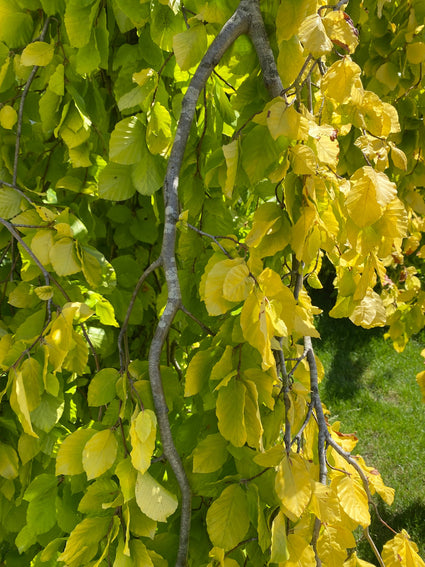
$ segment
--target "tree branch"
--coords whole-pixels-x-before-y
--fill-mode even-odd
[[[176,226],[179,215],[178,189],[179,177],[185,151],[199,96],[213,70],[226,51],[239,36],[248,31],[252,4],[249,0],[242,0],[232,17],[227,21],[201,61],[193,77],[182,101],[182,109],[169,159],[164,185],[165,220],[160,258],[164,269],[168,290],[167,304],[156,328],[149,352],[149,371],[151,387],[164,453],[173,470],[181,491],[181,515],[179,545],[175,567],[184,567],[187,562],[191,515],[191,491],[181,459],[173,442],[160,370],[160,362],[163,346],[171,325],[177,312],[181,307],[181,293],[175,256]]]

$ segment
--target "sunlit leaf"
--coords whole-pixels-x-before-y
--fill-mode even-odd
[[[113,464],[116,458],[118,448],[118,444],[113,431],[107,429],[96,433],[86,442],[86,443],[83,449],[82,456],[82,462],[83,468],[86,473],[89,480],[96,478],[108,470]]]
[[[54,53],[54,46],[50,44],[46,43],[42,41],[36,41],[26,46],[22,53],[21,58],[21,64],[27,66],[45,66],[49,64],[53,57]]]
[[[177,507],[178,503],[176,496],[168,491],[160,484],[147,472],[143,474],[138,472],[135,490],[136,500],[139,507],[145,515],[154,520],[161,522],[165,522],[170,515],[174,513]]]

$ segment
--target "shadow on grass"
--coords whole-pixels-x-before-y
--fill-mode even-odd
[[[400,532],[405,529],[413,541],[419,544],[419,554],[423,556],[425,549],[420,544],[425,541],[425,504],[418,499],[398,512],[392,511],[391,508],[379,503],[378,508],[380,515],[396,532]],[[382,552],[383,547],[387,541],[391,540],[395,535],[384,525],[380,521],[372,511],[372,521],[369,530],[372,537],[379,551]],[[367,541],[364,537],[360,542],[358,548],[360,557],[377,565],[377,561]]]
[[[322,392],[324,399],[328,402],[341,399],[350,400],[357,395],[362,386],[362,376],[371,361],[373,354],[368,347],[372,337],[382,336],[384,331],[380,329],[365,329],[356,326],[347,319],[334,319],[328,316],[328,313],[333,306],[335,301],[331,294],[322,294],[312,292],[313,303],[322,309],[323,313],[318,317],[317,328],[322,338],[317,344],[317,350],[320,357],[320,352],[327,351],[332,353],[331,363],[326,372],[326,380],[323,386]]]

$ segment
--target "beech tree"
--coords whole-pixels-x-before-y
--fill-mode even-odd
[[[424,325],[425,294],[421,277],[425,204],[421,189],[425,183],[422,66],[425,59],[424,0],[239,0],[0,0],[0,266],[1,278],[0,369],[0,561],[2,565],[151,567],[180,566],[370,566],[356,554],[356,539],[363,531],[381,567],[425,566],[407,532],[388,533],[388,542],[379,550],[367,530],[380,498],[391,505],[394,494],[371,463],[352,453],[358,438],[329,422],[317,388],[324,373],[311,339],[320,339],[313,320],[320,310],[312,305],[308,290],[321,288],[320,272],[324,256],[334,266],[337,301],[329,314],[365,327],[388,326],[387,336],[399,351]],[[425,372],[416,378],[425,393]]]

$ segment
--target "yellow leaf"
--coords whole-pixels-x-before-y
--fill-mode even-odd
[[[46,301],[47,301],[53,297],[53,290],[52,286],[48,285],[50,286],[40,286],[36,288],[34,290],[36,294],[41,300]]]
[[[161,522],[166,522],[167,518],[177,510],[178,502],[176,496],[168,491],[160,484],[147,472],[143,474],[138,472],[135,490],[136,501],[141,511],[147,516],[153,520]]]
[[[356,553],[357,552],[353,552],[348,559],[344,562],[343,567],[374,567],[374,564],[372,564],[359,558]]]
[[[74,241],[68,237],[64,237],[57,241],[50,250],[49,258],[53,268],[59,276],[64,276],[71,275],[80,271],[82,269],[76,253]]]
[[[304,250],[307,237],[314,225],[314,222],[316,218],[316,210],[311,207],[303,207],[302,210],[301,215],[294,226],[292,227],[291,236],[291,246],[296,255],[297,259],[301,261],[304,260]]]
[[[235,140],[222,147],[224,155],[226,162],[227,171],[225,184],[223,190],[224,195],[229,199],[231,199],[236,178],[238,166],[239,150],[238,142],[239,141]]]
[[[371,328],[379,326],[384,326],[386,323],[386,309],[380,296],[369,287],[365,296],[361,301],[359,305],[356,306],[349,319],[355,324],[367,328]]]
[[[407,158],[405,153],[400,149],[396,147],[394,143],[390,142],[391,150],[391,157],[394,164],[398,169],[405,171],[407,170]]]
[[[306,14],[307,2],[302,0],[282,0],[280,3],[276,20],[276,30],[278,41],[288,40],[298,32],[298,29]]]
[[[244,337],[252,346],[258,350],[262,357],[262,367],[265,371],[275,363],[271,348],[270,340],[273,333],[269,334],[265,309],[266,309],[265,297],[258,297],[254,291],[247,298],[242,309],[240,322]]]
[[[138,86],[143,86],[150,78],[158,76],[155,70],[151,68],[145,68],[147,69],[142,69],[141,71],[133,73],[132,77],[132,81],[136,83],[137,83]]]
[[[53,234],[51,230],[38,230],[32,239],[30,247],[32,251],[44,266],[50,265],[50,251],[54,244]]]
[[[290,156],[293,172],[299,175],[310,175],[316,173],[317,165],[317,159],[315,154],[313,150],[309,146],[298,144],[290,148]]]
[[[7,130],[11,130],[16,123],[18,118],[16,110],[12,106],[8,105],[4,105],[0,110],[0,126]]]
[[[416,375],[416,380],[419,386],[422,396],[422,400],[425,404],[425,371],[422,371]]]
[[[279,466],[275,482],[275,489],[281,503],[281,507],[283,511],[292,521],[296,521],[302,514],[310,501],[313,485],[313,480],[308,469],[305,459],[299,454],[292,452],[289,456],[285,456]]]
[[[244,301],[254,286],[254,280],[250,275],[248,267],[244,262],[236,265],[228,271],[225,277],[223,285],[223,296],[227,301],[236,302]]]
[[[260,205],[254,214],[252,228],[246,238],[246,244],[255,250],[260,257],[270,256],[274,255],[277,251],[283,250],[289,242],[290,226],[287,213],[280,208],[276,203],[269,202]]]
[[[340,519],[340,508],[337,496],[331,486],[322,484],[318,482],[314,482],[314,489],[310,505],[311,510],[322,523],[337,523]]]
[[[157,421],[155,413],[148,408],[138,413],[137,417],[131,420],[130,435],[132,447],[131,456],[131,461],[135,469],[143,473],[147,471],[150,466],[152,457],[155,447],[156,437]]]
[[[118,449],[118,444],[114,434],[109,428],[95,433],[85,445],[82,454],[82,463],[84,470],[87,474],[88,481],[98,477],[111,468],[115,461]]]
[[[346,198],[346,205],[350,216],[358,227],[362,228],[371,225],[380,219],[383,213],[383,208],[391,201],[396,198],[397,193],[395,184],[391,182],[385,174],[381,172],[376,172],[371,166],[365,166],[355,172],[351,179],[351,189]]]
[[[284,136],[293,140],[306,140],[308,137],[308,122],[301,114],[297,112],[294,106],[288,106],[286,102],[282,100],[279,100],[271,106],[267,114],[267,125],[272,136],[275,140],[280,136]]]
[[[222,436],[229,441],[236,447],[241,447],[245,444],[247,437],[244,412],[245,406],[246,386],[239,380],[232,378],[227,386],[220,388],[217,399],[216,412],[218,420],[218,427]]]
[[[314,567],[316,563],[313,549],[307,540],[300,535],[294,533],[290,533],[287,538],[288,547],[290,555],[290,559],[285,565],[285,567],[294,567],[292,566],[301,567]]]
[[[44,42],[40,41],[35,41],[26,46],[23,51],[21,56],[20,63],[25,66],[44,66],[48,65],[51,61],[53,57],[54,53],[54,46]]]
[[[89,439],[91,439],[96,432],[91,429],[79,429],[67,437],[65,439],[60,446],[58,452],[56,459],[56,475],[73,475],[80,474],[84,472],[82,461],[82,453],[85,446]]]
[[[328,12],[323,19],[323,23],[327,34],[336,45],[343,48],[350,53],[354,52],[359,42],[358,37],[358,32],[351,21],[346,20],[345,15],[342,11],[337,10]]]
[[[368,499],[365,491],[360,481],[350,475],[340,474],[333,479],[331,485],[336,492],[338,496],[340,504],[345,513],[356,523],[364,527],[369,526],[371,520],[369,510]]]
[[[284,40],[279,43],[279,52],[277,62],[277,67],[283,83],[284,87],[291,85],[298,75],[304,63],[305,59],[303,55],[303,50],[298,38],[295,36],[288,40]],[[282,5],[281,2],[279,9],[279,11]],[[279,27],[276,32],[279,33]]]
[[[197,351],[190,361],[186,370],[184,396],[186,397],[195,395],[199,393],[208,381],[209,371],[211,368],[212,359],[215,352],[211,350]]]
[[[257,278],[260,289],[255,289],[247,298],[242,309],[240,322],[244,337],[251,345],[259,351],[262,356],[262,366],[263,370],[273,367],[275,363],[271,348],[271,339],[275,336],[285,336],[294,328],[295,307],[296,303],[292,293],[282,282],[277,273],[267,267]]]
[[[204,292],[202,295],[202,289],[200,289],[202,299],[205,303],[207,310],[210,315],[220,315],[226,312],[233,307],[234,303],[228,300],[223,297],[223,287],[225,279],[229,271],[236,266],[244,263],[243,258],[236,258],[234,259],[226,259],[212,264],[208,263],[204,275],[205,279],[204,288]]]
[[[264,467],[274,467],[278,466],[281,462],[285,454],[286,450],[283,445],[275,445],[263,453],[258,454],[253,458],[254,462]]]
[[[319,161],[330,166],[335,170],[338,164],[339,146],[336,136],[337,132],[333,127],[324,125],[320,126],[316,124],[312,124],[309,129],[309,134],[314,140],[317,157]]]
[[[310,53],[315,58],[317,58],[328,53],[332,50],[333,45],[326,33],[321,17],[317,13],[309,16],[304,19],[299,29],[298,36],[304,47],[305,52]]]
[[[39,437],[34,431],[32,427],[30,415],[30,406],[26,390],[22,372],[19,370],[14,370],[14,377],[10,397],[10,406],[17,416],[25,432],[29,435],[35,437]]]
[[[395,490],[392,488],[385,485],[379,471],[372,467],[367,466],[364,460],[361,456],[355,456],[356,460],[364,472],[368,480],[370,489],[373,495],[376,491],[381,497],[389,506],[393,504],[394,498]]]
[[[321,533],[317,543],[317,551],[320,558],[326,566],[333,567],[340,567],[344,561],[347,555],[346,549],[341,546],[337,533],[333,533],[333,530],[327,530],[325,525],[325,529]]]
[[[361,88],[361,83],[360,79],[361,73],[361,68],[348,57],[344,57],[343,59],[332,64],[326,72],[321,81],[321,88],[324,95],[328,98],[330,98],[339,103],[342,103],[351,96],[353,89],[357,89]]]
[[[404,567],[425,567],[425,563],[418,554],[418,546],[413,542],[411,540],[408,533],[403,529],[402,532],[398,534],[391,540],[384,545],[382,553],[382,558],[386,567],[400,567],[401,564]]]

